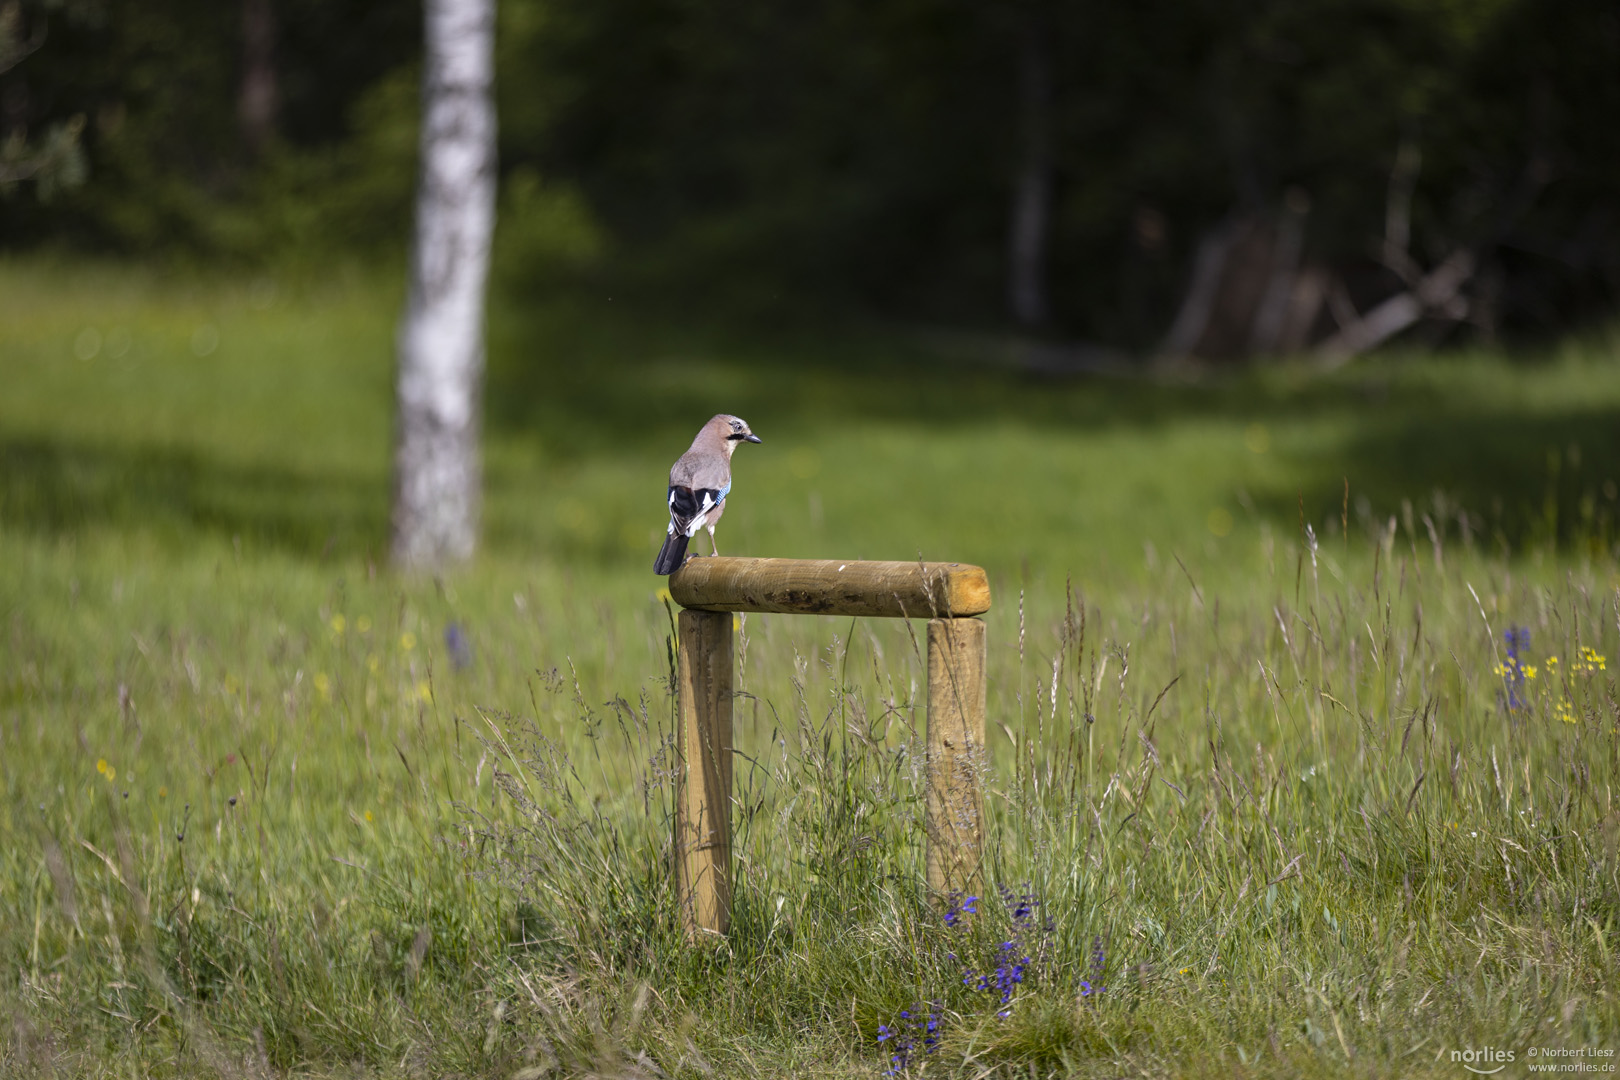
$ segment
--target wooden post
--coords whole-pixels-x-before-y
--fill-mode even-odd
[[[981,776],[985,763],[986,681],[986,626],[976,618],[931,619],[928,629],[927,682],[928,705],[927,726],[926,862],[928,887],[937,894],[967,893],[977,886],[983,847],[983,804]]]
[[[674,856],[678,893],[689,936],[727,933],[731,911],[731,848],[730,803],[732,787],[733,707],[733,614],[683,610],[678,619],[678,695],[681,726],[680,747],[682,766],[678,771],[675,810]]]

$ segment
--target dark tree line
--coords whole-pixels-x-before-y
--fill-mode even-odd
[[[13,0],[25,33],[40,40],[39,50],[0,75],[0,139],[27,135],[76,117],[88,163],[86,183],[42,201],[19,189],[0,201],[0,245],[15,248],[44,243],[127,253],[249,256],[276,249],[296,211],[326,200],[340,220],[354,207],[388,203],[386,210],[324,231],[339,243],[374,244],[387,232],[402,249],[408,234],[415,133],[390,133],[389,124],[414,123],[414,70],[421,47],[421,12],[418,4],[352,0]],[[373,152],[370,145],[393,134],[402,145],[393,153]],[[406,108],[377,109],[382,101],[403,102]]]
[[[546,232],[559,203],[584,208],[603,242],[566,274],[673,304],[701,301],[739,311],[848,310],[907,320],[1022,328],[1058,339],[1089,339],[1141,352],[1232,358],[1309,348],[1329,362],[1400,332],[1428,338],[1554,332],[1613,313],[1620,291],[1620,11],[1611,0],[1278,0],[1127,4],[940,0],[502,0],[497,48],[502,174],[552,198],[505,203],[501,230]],[[158,245],[251,258],[294,242],[372,249],[402,246],[408,221],[420,10],[380,0],[157,0],[65,6],[27,0],[23,20],[50,19],[49,43],[0,75],[0,137],[82,117],[88,181],[43,205],[19,191],[0,204],[0,243],[61,242],[142,252]],[[537,258],[533,282],[556,281],[557,261]]]

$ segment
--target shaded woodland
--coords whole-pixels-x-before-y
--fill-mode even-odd
[[[496,280],[511,289],[580,289],[742,319],[850,315],[978,332],[1015,331],[1049,343],[1057,366],[1099,356],[1195,356],[1215,363],[1306,350],[1328,365],[1398,335],[1419,344],[1550,335],[1612,316],[1620,289],[1620,8],[1599,0],[1326,0],[1320,3],[969,4],[954,0],[812,0],[739,6],[688,0],[502,0],[497,50],[502,183]],[[409,235],[421,34],[417,5],[366,0],[150,0],[16,0],[0,8],[0,246],[262,263],[399,256]]]

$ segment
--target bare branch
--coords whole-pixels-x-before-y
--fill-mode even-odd
[[[1432,311],[1451,319],[1466,316],[1467,304],[1459,292],[1475,270],[1475,257],[1469,249],[1458,249],[1420,281],[1416,288],[1403,291],[1385,300],[1363,316],[1342,327],[1340,331],[1318,349],[1317,358],[1320,366],[1330,369],[1340,366],[1356,355],[1375,347]]]
[[[38,50],[44,45],[47,34],[47,26],[44,16],[40,17],[34,33],[25,41],[20,37],[21,17],[21,4],[16,0],[0,5],[0,74],[5,73]]]

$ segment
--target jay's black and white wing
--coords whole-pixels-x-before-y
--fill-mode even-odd
[[[731,486],[728,482],[723,488],[696,488],[672,484],[668,490],[668,504],[670,516],[666,539],[655,563],[655,574],[668,575],[679,567],[684,559],[688,543],[698,530],[715,522],[723,511],[723,502]]]

